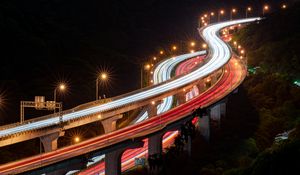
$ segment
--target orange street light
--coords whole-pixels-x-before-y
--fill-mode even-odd
[[[287,5],[286,4],[282,4],[281,8],[284,9],[288,8],[287,7]]]
[[[218,21],[220,21],[220,15],[224,15],[225,11],[224,10],[220,10],[218,14]]]
[[[190,46],[194,47],[195,46],[195,42],[191,42],[190,45]]]
[[[237,9],[233,8],[230,13],[230,20],[232,20],[232,17],[233,13],[236,13],[236,10]]]
[[[267,5],[266,4],[263,8],[263,17],[265,13],[265,12],[269,10],[269,6]]]
[[[102,72],[101,75],[100,73],[96,80],[96,100],[100,99],[99,98],[99,82],[100,80],[105,81],[108,79],[108,74],[106,72]]]
[[[246,12],[246,18],[248,18],[248,12],[249,14],[252,10],[252,8],[251,7],[247,7],[245,14]]]
[[[76,136],[74,139],[75,144],[76,143],[80,142],[80,137]]]
[[[177,47],[175,46],[173,46],[172,49],[173,50],[175,51],[176,49],[177,51]]]
[[[161,49],[160,54],[163,55],[164,53],[163,49],[162,51]]]

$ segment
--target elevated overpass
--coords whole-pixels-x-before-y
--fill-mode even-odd
[[[207,98],[201,100],[201,102],[193,100],[178,107],[165,114],[154,117],[138,124],[127,127],[81,143],[80,144],[64,148],[35,157],[8,164],[0,167],[0,172],[10,172],[14,173],[25,171],[26,168],[37,168],[41,161],[43,165],[47,165],[97,150],[100,150],[124,141],[131,139],[136,139],[143,138],[166,127],[166,126],[191,114],[193,110],[199,107],[206,107],[214,103],[230,93],[232,89],[240,84],[245,75],[245,69],[242,63],[238,60],[234,59],[228,63],[230,67],[230,71],[222,68],[228,61],[231,55],[230,52],[230,48],[217,37],[217,32],[224,27],[239,23],[253,22],[258,18],[251,18],[251,19],[231,21],[209,26],[201,31],[203,36],[209,45],[210,51],[206,64],[195,70],[191,73],[153,87],[146,90],[149,94],[140,93],[146,96],[149,95],[156,100],[161,100],[158,97],[161,93],[168,94],[162,97],[166,97],[174,93],[169,94],[171,88],[171,90],[175,89],[175,92],[181,92],[183,87],[190,87],[200,79],[218,70],[222,70],[222,79],[218,81],[218,83],[222,82],[225,84],[220,84],[211,92],[205,96]],[[88,115],[93,114],[96,112],[103,112],[106,104],[104,104],[77,112],[75,112],[73,117],[77,118],[83,113]],[[69,113],[62,116],[64,122],[73,119]],[[2,132],[2,136],[6,136],[17,131],[18,130],[10,130],[10,132]],[[19,167],[16,172],[12,170],[12,167]],[[107,110],[113,106],[115,101],[112,101],[110,106]],[[105,120],[112,117],[108,117],[101,115]],[[132,98],[136,98],[136,93],[131,96]],[[223,80],[223,76],[228,78]],[[108,114],[112,115],[112,111]],[[159,93],[158,90],[162,90]],[[234,65],[232,69],[232,64]]]

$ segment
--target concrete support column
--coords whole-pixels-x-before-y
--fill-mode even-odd
[[[226,102],[222,102],[220,105],[220,109],[221,117],[226,117]]]
[[[137,142],[132,142],[128,144],[128,143],[121,145],[117,146],[120,148],[117,148],[110,152],[106,154],[105,155],[105,175],[121,175],[121,159],[122,155],[125,150],[130,149],[136,148],[143,147],[144,143],[141,141],[135,141]]]
[[[149,137],[148,140],[148,155],[161,154],[162,152],[162,140],[164,133],[156,133],[156,134]]]
[[[210,136],[210,119],[209,115],[205,115],[201,117],[200,116],[198,121],[199,123],[199,129],[201,134],[207,142],[208,140],[209,142]]]
[[[56,132],[48,135],[42,136],[40,137],[40,141],[42,142],[45,152],[48,152],[53,151],[57,149],[57,141],[59,137],[64,135],[65,132],[63,131],[59,131],[61,132]]]
[[[102,124],[104,129],[105,133],[108,133],[116,130],[117,128],[116,129],[116,124],[117,120],[122,118],[123,116],[124,115],[121,114],[117,115],[113,117],[111,117],[107,119],[101,121]]]
[[[219,104],[218,104],[214,105],[214,106],[210,108],[210,118],[215,121],[220,122],[221,114],[221,105]]]

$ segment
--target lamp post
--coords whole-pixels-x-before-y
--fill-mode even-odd
[[[248,12],[249,14],[252,10],[252,8],[251,7],[247,7],[246,11],[245,12],[246,16],[245,14],[246,18],[248,18]]]
[[[230,20],[232,20],[232,17],[235,12],[236,14],[236,10],[237,9],[233,8],[230,13]]]
[[[140,75],[141,79],[140,82],[141,80],[141,88],[143,88],[143,84],[144,80],[143,82],[144,76],[143,77],[144,73],[144,70],[149,71],[151,67],[151,65],[149,64],[144,64],[146,65],[142,65],[141,68],[140,72],[141,76]]]
[[[218,14],[218,23],[220,20],[220,15],[223,15],[225,13],[224,10],[220,10]]]
[[[267,5],[266,4],[263,8],[263,17],[265,13],[265,12],[269,10],[269,6]]]
[[[104,72],[99,75],[98,76],[96,80],[96,100],[100,99],[99,98],[99,80],[103,80],[103,81],[108,79],[108,77],[107,73]]]
[[[211,23],[211,21],[214,16],[214,12],[211,12],[210,15],[209,19],[209,23]]]
[[[66,89],[66,85],[64,83],[60,83],[62,84],[58,84],[60,85],[58,86],[54,89],[54,106],[55,104],[54,110],[54,114],[56,111],[56,98],[57,94],[55,93],[57,93],[57,89],[61,91],[64,91]]]

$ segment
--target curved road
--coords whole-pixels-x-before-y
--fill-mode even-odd
[[[231,55],[229,47],[219,38],[217,34],[219,30],[227,26],[233,25],[235,24],[252,22],[261,19],[259,18],[249,18],[245,19],[237,20],[226,22],[224,22],[213,25],[208,26],[202,31],[202,35],[205,41],[207,42],[210,49],[210,53],[207,60],[207,63],[198,69],[187,75],[182,76],[171,81],[164,82],[159,85],[147,90],[135,93],[131,95],[100,105],[67,114],[62,115],[62,120],[66,121],[78,118],[84,116],[92,114],[106,111],[110,110],[132,103],[144,100],[160,94],[162,94],[175,88],[179,88],[191,83],[210,74],[216,70],[220,69],[225,64],[229,61]],[[34,122],[3,130],[0,131],[0,137],[2,137],[30,130],[58,124],[60,123],[59,117],[54,117],[52,118]],[[198,52],[190,54],[182,55],[179,57],[193,57],[198,55],[201,53]]]

